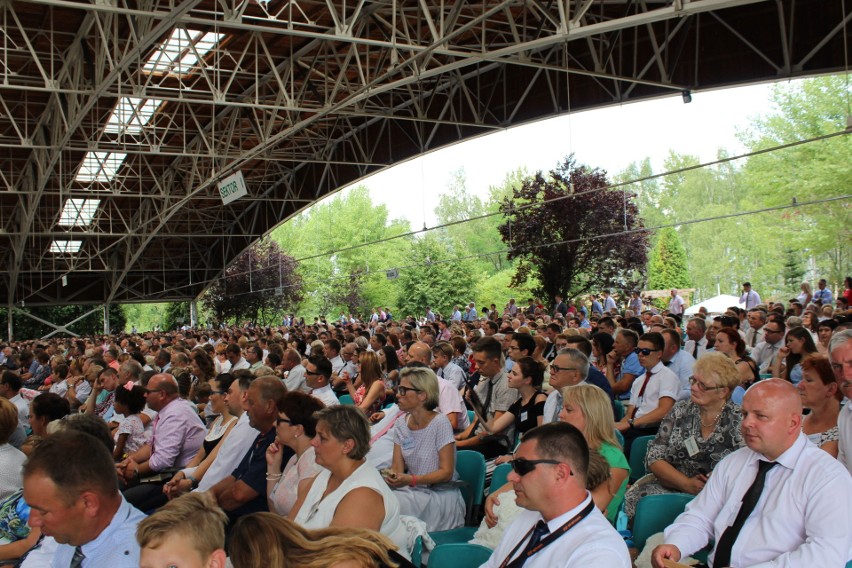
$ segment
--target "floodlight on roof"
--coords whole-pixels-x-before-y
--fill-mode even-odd
[[[110,182],[114,177],[126,158],[126,154],[117,152],[112,153],[108,152],[87,152],[79,169],[74,181],[83,182]]]
[[[163,43],[158,46],[143,66],[143,71],[150,74],[169,74],[184,75],[189,74],[199,59],[203,58],[225,35],[211,32],[206,33],[198,30],[175,28],[169,38]]]
[[[144,99],[132,97],[121,97],[108,119],[104,129],[106,133],[125,134],[139,134],[152,117],[163,101],[156,99]]]
[[[100,203],[100,199],[68,199],[66,201],[57,224],[61,226],[86,226],[91,225]]]
[[[78,253],[83,243],[83,240],[54,240],[50,246],[50,252],[56,254],[74,254]]]

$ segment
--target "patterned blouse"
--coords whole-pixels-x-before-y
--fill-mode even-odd
[[[690,400],[677,402],[662,422],[656,438],[649,443],[646,458],[646,467],[658,460],[665,460],[687,477],[693,477],[700,473],[709,473],[726,456],[744,445],[741,432],[741,411],[739,406],[729,400],[724,407],[712,434],[705,439],[701,436],[700,408]],[[684,442],[694,436],[699,449],[695,456],[690,457]]]

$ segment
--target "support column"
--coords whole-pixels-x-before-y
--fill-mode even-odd
[[[197,299],[193,298],[190,302],[190,328],[198,328],[198,310]]]
[[[7,315],[8,319],[7,324],[7,339],[10,344],[13,340],[13,313],[14,309],[12,304],[10,302],[7,308]]]
[[[103,304],[103,331],[104,335],[110,335],[111,333],[110,329],[109,312],[109,304]]]

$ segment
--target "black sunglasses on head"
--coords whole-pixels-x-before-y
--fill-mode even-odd
[[[549,464],[554,465],[562,463],[556,460],[543,459],[539,460],[528,460],[524,458],[515,458],[509,462],[514,472],[521,476],[531,473],[539,464]]]

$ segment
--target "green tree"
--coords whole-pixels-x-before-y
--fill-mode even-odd
[[[13,332],[15,340],[35,339],[51,334],[57,337],[69,337],[66,332],[54,333],[55,328],[28,317],[20,312],[25,312],[57,325],[65,325],[93,309],[94,311],[68,327],[70,331],[80,336],[89,336],[100,335],[104,332],[103,309],[94,305],[64,305],[60,306],[41,306],[18,308],[13,309]],[[123,330],[126,322],[123,310],[120,305],[111,304],[108,313],[111,333],[116,333]],[[6,325],[8,311],[3,309],[2,323]]]
[[[423,237],[410,240],[407,258],[408,265],[400,269],[399,284],[399,294],[397,298],[398,320],[410,315],[416,316],[422,314],[427,306],[445,315],[450,313],[454,304],[463,304],[473,300],[475,280],[471,263],[466,260],[458,260],[459,255],[453,240],[439,234],[429,233]]]
[[[166,304],[161,325],[163,331],[173,331],[191,323],[190,316],[190,304],[187,300],[180,302],[173,302]]]
[[[802,267],[797,251],[791,248],[785,248],[783,252],[783,276],[784,282],[788,290],[798,292],[806,271]]]
[[[648,270],[648,289],[659,290],[674,288],[687,288],[691,286],[687,261],[686,252],[676,230],[670,227],[665,227],[658,232],[655,246],[651,253]]]

